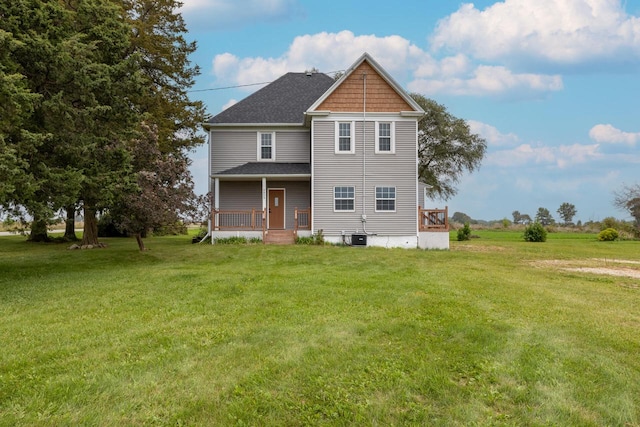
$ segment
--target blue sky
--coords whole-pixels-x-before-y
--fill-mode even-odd
[[[271,81],[289,71],[302,71],[314,67],[326,73],[347,68],[366,50],[407,90],[423,94],[446,106],[451,113],[468,121],[473,131],[488,140],[488,151],[480,170],[461,179],[458,195],[448,201],[434,200],[431,207],[449,206],[450,213],[461,211],[478,220],[509,218],[514,210],[534,216],[539,207],[545,207],[558,219],[556,211],[562,202],[574,203],[578,211],[575,221],[599,220],[608,216],[629,219],[628,214],[612,207],[613,191],[622,185],[640,182],[640,0],[518,0],[461,2],[436,0],[377,1],[321,0],[184,0],[183,12],[191,37],[199,46],[192,59],[202,70],[191,97],[203,101],[212,115],[263,86],[216,90],[225,87]],[[206,146],[191,154],[197,193],[207,192]]]

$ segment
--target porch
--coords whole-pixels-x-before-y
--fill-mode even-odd
[[[428,249],[445,250],[449,249],[449,234],[448,207],[441,209],[424,209],[418,206],[418,247],[422,249]]]
[[[211,221],[213,231],[211,235],[221,237],[240,235],[247,237],[258,237],[265,243],[284,244],[289,243],[293,244],[298,236],[301,232],[305,235],[311,235],[311,208],[301,209],[295,207],[293,211],[293,229],[273,228],[268,228],[267,223],[268,208],[259,210],[255,208],[246,211],[240,210],[213,210]]]
[[[293,243],[300,232],[304,235],[311,235],[311,208],[303,209],[297,207],[310,206],[311,200],[310,167],[309,163],[273,163],[256,162],[243,165],[211,175],[213,191],[211,222],[211,230],[213,238],[219,238],[240,236],[260,239],[266,242],[273,241],[277,243],[289,242]]]

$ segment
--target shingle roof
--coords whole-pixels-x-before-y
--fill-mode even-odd
[[[282,123],[300,124],[304,123],[304,112],[322,95],[327,91],[335,81],[326,74],[318,73],[288,73],[210,119],[205,123],[212,124],[275,123],[284,124]]]
[[[250,162],[245,164],[219,172],[214,175],[310,175],[311,172],[310,163],[289,163],[267,162]]]

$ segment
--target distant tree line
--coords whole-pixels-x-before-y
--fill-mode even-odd
[[[630,214],[633,218],[633,222],[629,222],[610,217],[605,218],[600,221],[590,221],[583,223],[579,220],[576,224],[572,221],[577,214],[576,205],[566,202],[562,203],[556,211],[561,222],[557,222],[547,208],[539,207],[533,219],[528,214],[524,214],[517,210],[512,212],[512,222],[506,218],[492,221],[477,220],[462,212],[455,212],[450,219],[452,223],[463,224],[472,224],[488,226],[500,225],[505,228],[512,224],[525,226],[536,223],[546,227],[556,225],[567,227],[578,227],[597,230],[610,228],[628,233],[640,238],[640,184],[623,185],[619,191],[614,192],[614,199],[613,203],[617,208]]]

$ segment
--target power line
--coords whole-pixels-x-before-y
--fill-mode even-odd
[[[215,91],[222,90],[239,88],[246,87],[261,85],[272,83],[272,81],[266,81],[268,82],[263,82],[247,84],[230,86],[212,88],[206,89],[191,90],[185,91],[188,93],[202,92],[209,91]],[[340,73],[346,70],[335,70],[337,71],[326,72],[327,75],[332,74]]]
[[[195,92],[214,91],[221,90],[238,88],[245,87],[260,85],[271,83],[271,81],[266,82],[254,83],[248,84],[231,86],[212,88],[206,89],[192,90],[186,91],[189,92]]]

